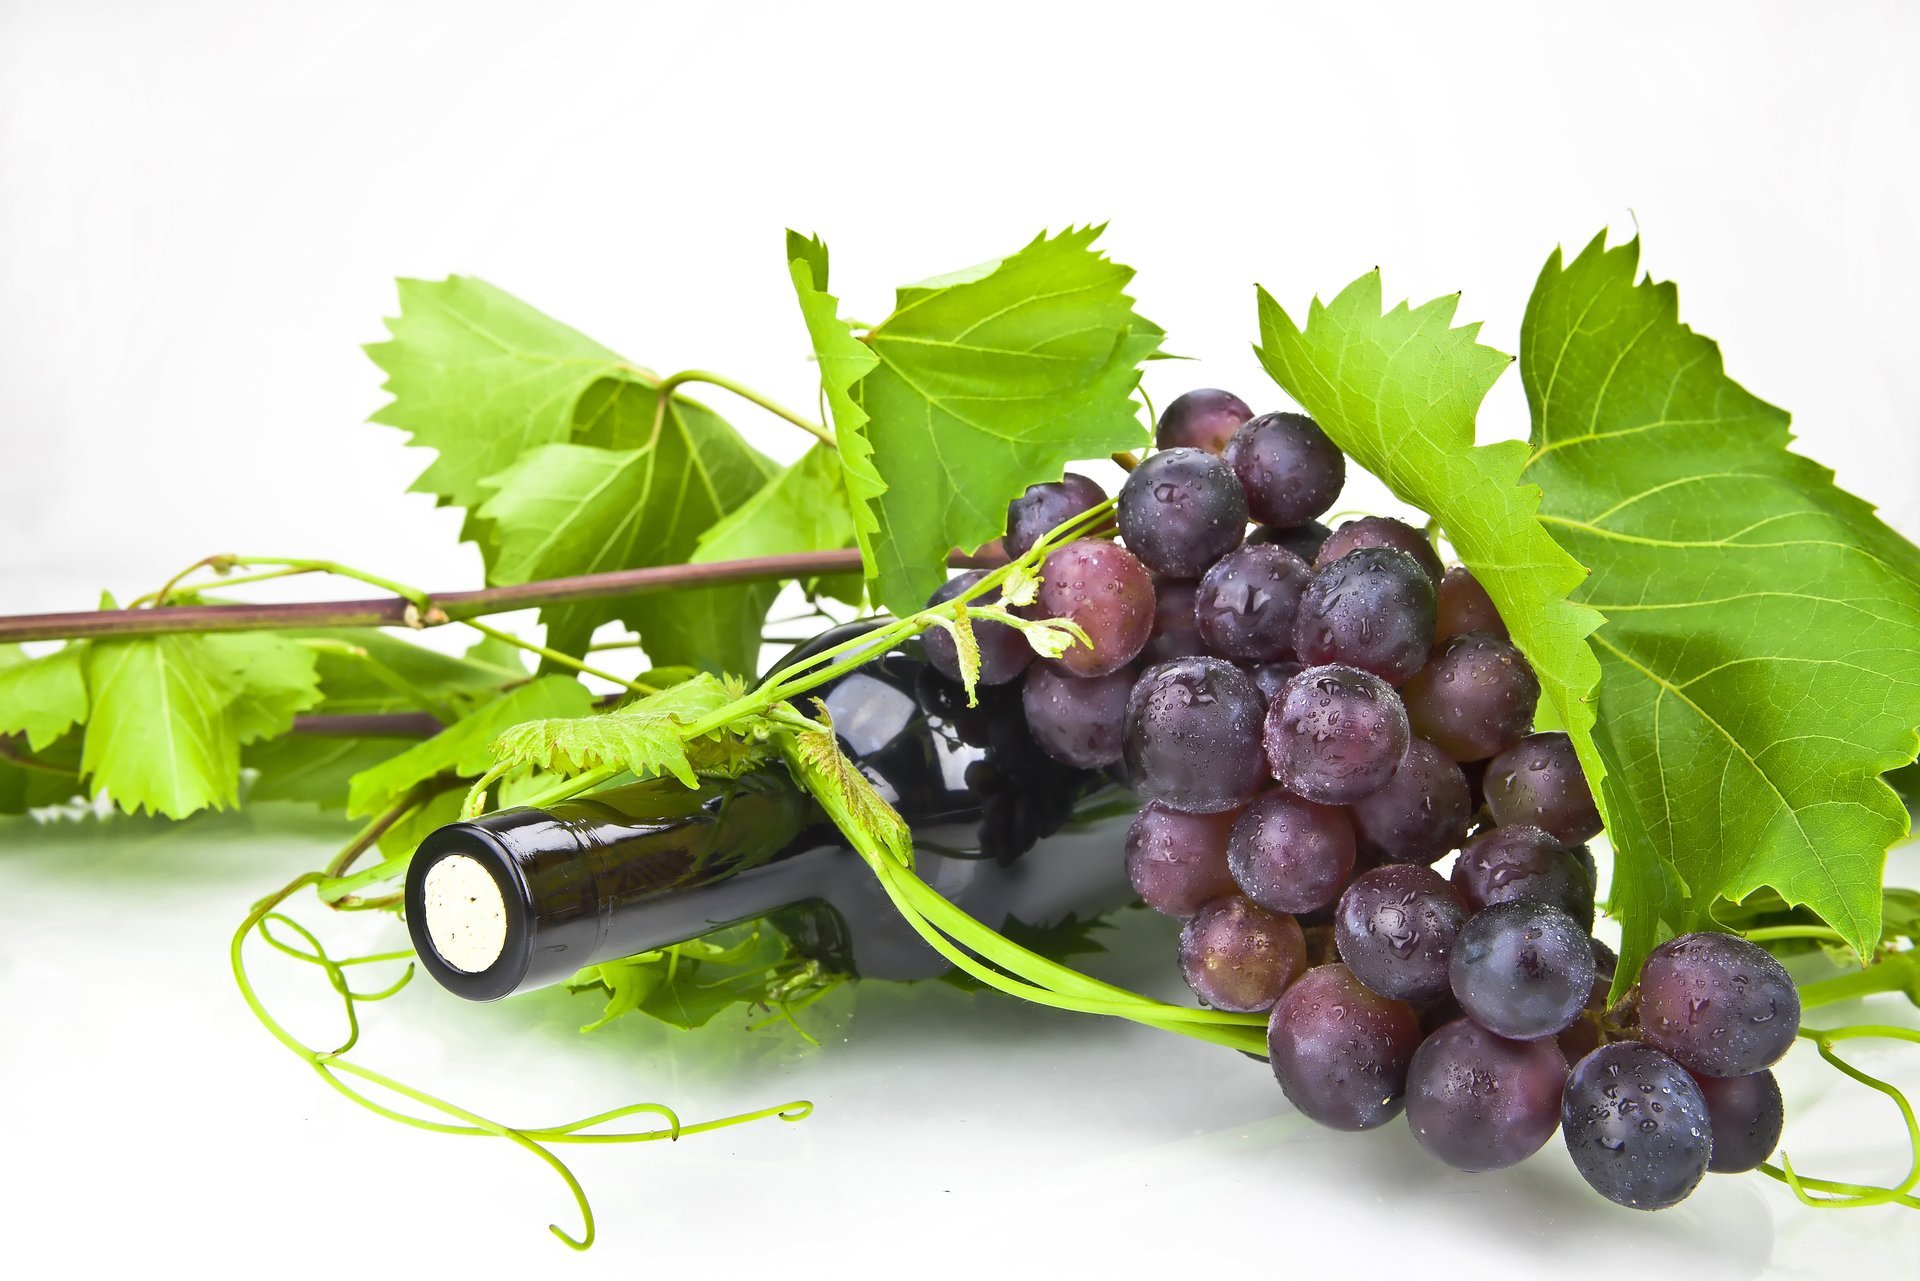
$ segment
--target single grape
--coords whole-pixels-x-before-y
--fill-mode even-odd
[[[1345,457],[1313,420],[1303,415],[1283,412],[1263,414],[1240,426],[1221,454],[1244,488],[1251,517],[1265,525],[1285,528],[1302,525],[1328,510],[1341,492],[1345,476]]]
[[[1431,580],[1410,556],[1389,548],[1364,548],[1315,570],[1300,598],[1293,639],[1298,658],[1310,664],[1340,662],[1374,674],[1397,686],[1422,669],[1432,649],[1434,595]]]
[[[1273,777],[1296,795],[1325,804],[1347,804],[1385,788],[1409,752],[1411,737],[1405,712],[1396,693],[1376,676],[1351,667],[1328,665],[1306,668],[1292,677],[1268,708],[1264,732],[1267,763]]]
[[[1447,882],[1431,869],[1413,864],[1395,864],[1375,868],[1355,878],[1340,896],[1335,915],[1335,935],[1341,959],[1366,987],[1389,998],[1426,1002],[1450,993],[1449,964],[1454,941],[1468,914]]]
[[[1452,872],[1452,885],[1472,912],[1501,903],[1534,902],[1555,906],[1590,928],[1595,915],[1595,886],[1592,877],[1572,850],[1538,828],[1523,825],[1482,830],[1463,846]]]
[[[1560,840],[1572,844],[1586,841],[1599,834],[1603,826],[1592,795],[1568,735],[1560,732],[1533,733],[1491,759],[1487,770],[1486,800],[1494,821],[1502,825],[1530,823]]]
[[[1403,1108],[1408,1067],[1421,1039],[1418,1018],[1411,1005],[1379,996],[1362,985],[1343,964],[1333,963],[1308,970],[1281,995],[1270,1016],[1267,1042],[1271,1067],[1289,1101],[1303,1114],[1322,1125],[1344,1130],[1370,1130],[1391,1121]]]
[[[1274,788],[1256,798],[1236,820],[1228,844],[1229,869],[1242,892],[1255,903],[1274,911],[1293,913],[1309,912],[1333,904],[1353,871],[1356,850],[1350,822],[1340,809],[1305,801]]]
[[[1800,996],[1783,966],[1760,946],[1724,933],[1694,933],[1668,940],[1650,953],[1640,976],[1639,1015],[1642,1038],[1696,1073],[1726,1077],[1754,1074],[1778,1061],[1796,1038],[1800,1020]]]
[[[1457,761],[1473,761],[1490,757],[1517,743],[1531,728],[1540,693],[1539,681],[1522,653],[1508,642],[1483,632],[1453,637],[1403,686],[1402,695],[1415,733],[1433,742]]]
[[[1771,1069],[1752,1074],[1723,1078],[1692,1074],[1705,1100],[1714,1137],[1708,1171],[1732,1174],[1752,1170],[1765,1161],[1777,1147],[1783,1126],[1784,1112],[1781,1090]]]
[[[1414,1056],[1409,1069],[1406,1105],[1408,1120],[1418,1142],[1430,1153],[1453,1168],[1475,1172],[1506,1168],[1539,1150],[1559,1127],[1563,1092],[1569,1071],[1566,1059],[1552,1040],[1519,1041],[1503,1038],[1462,1017],[1429,1035]]]
[[[1300,927],[1292,916],[1270,912],[1236,895],[1206,903],[1187,923],[1180,934],[1178,955],[1182,972],[1192,990],[1212,1007],[1233,1012],[1267,1011],[1290,984],[1306,970],[1305,941]]]
[[[1107,496],[1098,484],[1084,475],[1069,472],[1064,474],[1061,481],[1030,485],[1021,497],[1009,503],[1003,545],[1008,558],[1017,558],[1029,551],[1040,538],[1066,521],[1090,510],[1106,500]]]
[[[1162,450],[1180,447],[1197,448],[1218,455],[1237,430],[1252,417],[1252,410],[1239,398],[1219,389],[1204,388],[1187,392],[1170,402],[1159,418],[1156,434],[1156,446]]]
[[[1436,599],[1435,643],[1440,643],[1453,636],[1481,630],[1506,640],[1509,634],[1505,623],[1485,589],[1464,566],[1447,568],[1439,583]]]
[[[1316,568],[1325,566],[1357,550],[1370,547],[1392,548],[1412,556],[1426,572],[1432,584],[1438,586],[1444,575],[1444,567],[1426,534],[1404,522],[1387,517],[1367,516],[1342,523],[1325,541],[1315,562]]]
[[[1198,657],[1172,660],[1149,669],[1137,680],[1127,704],[1123,756],[1133,789],[1139,796],[1190,812],[1213,813],[1242,807],[1259,789],[1264,772],[1259,745],[1262,732],[1264,700],[1247,675],[1222,659]]]
[[[1028,671],[1021,693],[1027,727],[1035,743],[1053,759],[1086,770],[1113,764],[1121,759],[1126,704],[1134,679],[1126,669],[1098,677],[1079,678],[1062,673],[1049,664],[1037,664]]]
[[[1317,521],[1310,521],[1301,525],[1290,527],[1260,526],[1247,536],[1246,543],[1258,545],[1272,544],[1293,552],[1312,566],[1315,562],[1319,552],[1331,533],[1327,526]]]
[[[1357,834],[1378,860],[1389,862],[1431,864],[1466,840],[1472,810],[1468,785],[1463,769],[1430,743],[1414,738],[1403,761],[1384,788],[1351,803],[1351,814]]]
[[[1066,673],[1081,677],[1101,676],[1122,669],[1144,649],[1153,624],[1155,608],[1153,582],[1142,564],[1126,550],[1107,540],[1081,539],[1049,552],[1042,565],[1042,581],[1034,609],[1039,617],[1070,619],[1084,629],[1091,645],[1072,644],[1056,661]]]
[[[1023,634],[1015,627],[994,621],[972,620],[972,631],[979,650],[980,665],[978,683],[982,685],[999,685],[1010,681],[1025,671],[1034,658],[1034,652]],[[931,666],[950,680],[958,682],[961,676],[957,644],[952,635],[937,626],[922,633],[925,656]],[[950,600],[985,577],[986,570],[975,570],[953,577],[933,593],[926,604],[933,606]],[[989,603],[997,598],[990,592],[984,600]]]
[[[1161,914],[1177,918],[1190,917],[1209,901],[1237,893],[1227,861],[1227,843],[1237,813],[1194,815],[1174,810],[1152,801],[1137,811],[1126,838],[1126,865],[1131,883],[1145,904]]]
[[[1601,1195],[1625,1207],[1652,1210],[1669,1207],[1688,1197],[1706,1173],[1713,1145],[1713,1131],[1705,1099],[1694,1079],[1673,1060],[1652,1047],[1634,1042],[1619,1042],[1596,1049],[1575,1066],[1563,1094],[1561,1120],[1564,1139],[1579,1174]]]
[[[1264,545],[1239,547],[1218,559],[1201,577],[1194,599],[1195,618],[1202,643],[1216,656],[1251,663],[1279,661],[1292,658],[1295,617],[1302,594],[1312,573],[1304,560],[1281,548]]]
[[[1231,470],[1218,458],[1199,449],[1175,448],[1151,455],[1130,472],[1118,498],[1118,524],[1129,549],[1152,570],[1173,578],[1198,578],[1214,561],[1241,543],[1247,522],[1245,495]]]
[[[1585,1005],[1594,983],[1595,965],[1586,930],[1558,908],[1531,902],[1512,902],[1492,906],[1474,915],[1458,933],[1450,965],[1451,989],[1468,1016],[1488,1030],[1512,1039],[1529,1040],[1549,1037],[1570,1025]]]
[[[1269,704],[1279,696],[1280,691],[1292,677],[1305,669],[1305,665],[1295,661],[1283,661],[1256,665],[1248,669],[1251,678]]]
[[[1152,633],[1139,657],[1144,664],[1151,665],[1182,657],[1203,655],[1207,653],[1195,612],[1195,600],[1198,584],[1192,581],[1155,577],[1156,607]]]

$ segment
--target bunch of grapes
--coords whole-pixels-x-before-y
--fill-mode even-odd
[[[1128,873],[1145,904],[1182,922],[1178,964],[1196,995],[1219,1010],[1269,1013],[1268,1061],[1288,1099],[1316,1122],[1349,1131],[1379,1127],[1404,1112],[1419,1144],[1442,1162],[1470,1172],[1508,1167],[1543,1147],[1558,1128],[1586,1181],[1615,1203],[1649,1210],[1678,1203],[1708,1171],[1751,1170],[1773,1151],[1782,1125],[1781,1094],[1769,1069],[1795,1037],[1800,1007],[1791,979],[1763,949],[1727,935],[1689,934],[1655,950],[1630,998],[1609,1009],[1615,957],[1595,938],[1595,864],[1586,846],[1602,822],[1566,734],[1532,732],[1541,687],[1487,592],[1464,567],[1445,567],[1422,531],[1387,517],[1319,524],[1344,487],[1345,457],[1310,418],[1289,412],[1257,415],[1230,393],[1201,389],[1174,400],[1158,423],[1157,449],[1130,472],[1116,503],[1119,538],[1081,538],[1046,557],[1036,613],[1078,622],[1090,643],[1041,662],[1006,625],[978,626],[983,683],[1019,681],[1033,739],[1065,765],[1115,770],[1144,801],[1127,840]],[[1048,530],[1106,500],[1094,481],[1075,474],[1030,488],[1009,507],[1005,549],[1018,556]]]

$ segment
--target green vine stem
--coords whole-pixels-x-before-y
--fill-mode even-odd
[[[753,404],[812,435],[827,447],[837,449],[837,442],[832,432],[821,424],[812,421],[755,391],[719,374],[701,370],[687,370],[667,377],[658,384],[658,395],[650,439],[658,440],[671,399],[679,387],[691,384],[702,384],[717,387]]]
[[[1824,1060],[1846,1076],[1890,1098],[1902,1118],[1912,1153],[1908,1173],[1899,1183],[1888,1186],[1866,1185],[1805,1176],[1796,1171],[1784,1151],[1778,1164],[1762,1164],[1760,1172],[1788,1186],[1803,1204],[1822,1209],[1841,1209],[1891,1205],[1920,1210],[1920,1200],[1912,1192],[1920,1183],[1920,1127],[1911,1104],[1897,1087],[1867,1073],[1842,1059],[1833,1047],[1839,1042],[1860,1039],[1892,1040],[1920,1045],[1920,1029],[1885,1025],[1856,1025],[1827,1029],[1801,1028],[1799,1036],[1813,1042]]]

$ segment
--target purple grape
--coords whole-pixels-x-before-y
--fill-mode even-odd
[[[980,664],[978,684],[997,685],[1011,681],[1025,671],[1034,658],[1034,652],[1021,631],[1007,624],[991,621],[972,620],[972,631],[979,650]],[[925,656],[932,667],[950,680],[958,682],[961,677],[957,643],[951,634],[938,627],[930,627],[922,635]],[[950,579],[932,594],[927,603],[931,607],[950,600],[985,577],[986,570],[968,571]],[[990,592],[987,598],[989,602],[995,598]]]
[[[1359,875],[1341,894],[1335,914],[1335,936],[1341,958],[1360,981],[1379,995],[1410,1001],[1432,1001],[1450,993],[1449,962],[1454,941],[1468,914],[1447,882],[1431,869],[1413,864],[1395,864],[1376,868]]]
[[[1351,815],[1358,835],[1378,860],[1390,862],[1430,864],[1466,840],[1472,810],[1468,783],[1461,767],[1425,740],[1413,739],[1403,761],[1385,788],[1351,803]]]
[[[1029,669],[1021,692],[1026,722],[1033,741],[1053,759],[1078,768],[1093,769],[1116,763],[1121,757],[1126,703],[1133,684],[1132,674],[1125,669],[1099,677],[1080,678],[1064,674],[1045,663]]]
[[[1192,581],[1156,577],[1155,582],[1156,608],[1152,634],[1139,657],[1144,664],[1152,665],[1176,658],[1203,655],[1207,653],[1195,613],[1195,598],[1198,585]]]
[[[1512,1166],[1541,1148],[1559,1127],[1563,1092],[1568,1076],[1568,1062],[1552,1040],[1518,1041],[1502,1038],[1463,1018],[1447,1024],[1429,1036],[1414,1055],[1409,1069],[1406,1106],[1409,1123],[1421,1146],[1446,1164],[1465,1171],[1480,1172]]]
[[[1274,545],[1298,555],[1312,567],[1320,550],[1331,533],[1327,526],[1317,521],[1311,521],[1298,526],[1288,527],[1260,526],[1247,536],[1246,543],[1256,545]]]
[[[1128,475],[1118,498],[1118,524],[1129,549],[1150,568],[1171,578],[1198,578],[1214,561],[1241,543],[1247,522],[1246,498],[1231,470],[1219,458],[1198,449],[1174,448],[1149,456]]]
[[[1106,500],[1107,495],[1096,482],[1080,474],[1067,472],[1060,481],[1030,485],[1021,497],[1009,502],[1003,546],[1008,558],[1018,558],[1031,549],[1039,539],[1063,523],[1090,510]]]
[[[1704,1098],[1711,1123],[1713,1139],[1708,1171],[1722,1173],[1736,1173],[1752,1170],[1764,1162],[1777,1147],[1783,1126],[1784,1112],[1781,1090],[1772,1072],[1764,1069],[1755,1074],[1725,1078],[1692,1074]]]
[[[1415,674],[1427,661],[1432,648],[1434,597],[1431,581],[1411,556],[1389,548],[1365,548],[1315,570],[1301,597],[1295,622],[1294,647],[1300,660],[1310,663],[1340,662],[1370,672],[1397,686]]]
[[[1584,842],[1601,833],[1602,821],[1570,740],[1564,732],[1533,733],[1491,759],[1487,771],[1486,800],[1494,821],[1500,825],[1529,824],[1538,827],[1570,845]]]
[[[1132,885],[1146,905],[1163,914],[1177,918],[1188,918],[1210,901],[1237,893],[1227,862],[1227,845],[1236,812],[1198,816],[1174,810],[1152,801],[1138,810],[1126,838],[1126,866]]]
[[[1472,912],[1502,903],[1535,902],[1556,907],[1590,927],[1595,914],[1595,887],[1592,877],[1572,849],[1532,826],[1494,827],[1477,834],[1463,846],[1452,872],[1452,885]]]
[[[1156,446],[1162,450],[1183,447],[1197,448],[1218,455],[1237,430],[1252,417],[1252,409],[1236,396],[1218,389],[1203,388],[1190,391],[1174,399],[1160,416],[1156,433]]]
[[[1304,560],[1280,548],[1266,545],[1240,547],[1217,560],[1201,577],[1194,600],[1196,622],[1203,644],[1216,656],[1252,663],[1286,660],[1292,658],[1295,614],[1311,573]]]
[[[1340,963],[1310,969],[1281,995],[1270,1016],[1267,1042],[1271,1067],[1289,1101],[1303,1114],[1326,1127],[1352,1131],[1373,1129],[1390,1121],[1403,1110],[1408,1067],[1420,1041],[1419,1021],[1411,1005],[1373,994]]]
[[[1275,788],[1256,798],[1235,821],[1228,844],[1229,867],[1236,883],[1250,900],[1273,911],[1293,913],[1309,912],[1333,904],[1351,875],[1356,855],[1351,825],[1341,809],[1304,801]]]
[[[1153,582],[1141,563],[1126,550],[1109,541],[1083,538],[1048,553],[1042,565],[1042,582],[1034,608],[1039,617],[1070,619],[1084,629],[1092,645],[1073,644],[1055,661],[1066,673],[1080,677],[1102,676],[1125,667],[1143,650],[1153,625],[1155,605]]]
[[[1451,638],[1405,686],[1402,695],[1415,733],[1430,740],[1455,759],[1463,762],[1489,758],[1517,743],[1531,729],[1540,693],[1539,681],[1524,656],[1511,643],[1485,633],[1470,633]]]
[[[1125,715],[1124,760],[1135,793],[1188,812],[1211,813],[1240,808],[1258,792],[1264,773],[1260,750],[1264,701],[1248,676],[1224,660],[1198,656],[1161,663],[1141,674],[1131,693]]]
[[[1404,522],[1387,517],[1367,516],[1342,523],[1323,544],[1315,563],[1317,568],[1330,564],[1357,550],[1372,547],[1383,547],[1401,551],[1416,559],[1436,588],[1444,576],[1444,568],[1427,535]]]
[[[1345,479],[1345,457],[1312,419],[1295,413],[1267,413],[1244,423],[1227,444],[1221,456],[1235,473],[1245,491],[1251,517],[1265,525],[1285,528],[1302,525],[1327,511],[1339,495]]]
[[[1292,677],[1305,669],[1304,665],[1295,661],[1284,661],[1257,665],[1249,668],[1249,674],[1269,705],[1279,696],[1280,691]]]
[[[1639,1021],[1643,1039],[1698,1074],[1725,1077],[1752,1075],[1779,1061],[1796,1038],[1800,1020],[1800,996],[1783,966],[1764,949],[1743,939],[1719,933],[1693,933],[1672,939],[1652,950],[1640,974]]]
[[[1576,1064],[1563,1094],[1561,1120],[1563,1136],[1576,1168],[1591,1187],[1609,1200],[1631,1208],[1651,1210],[1667,1208],[1686,1198],[1703,1179],[1714,1143],[1708,1108],[1696,1081],[1673,1060],[1652,1047],[1634,1042],[1617,1042],[1597,1049]]]
[[[1236,895],[1206,903],[1181,931],[1178,956],[1182,972],[1192,990],[1211,1007],[1232,1012],[1256,1012],[1268,1010],[1291,983],[1306,969],[1305,941],[1300,927],[1292,916],[1270,912]]]
[[[1351,667],[1330,665],[1306,668],[1290,679],[1268,709],[1263,738],[1271,776],[1298,796],[1326,804],[1348,804],[1385,788],[1409,752],[1411,737],[1405,712],[1396,693],[1376,676]]]
[[[1593,986],[1595,965],[1586,932],[1575,920],[1557,908],[1529,901],[1494,905],[1472,916],[1457,936],[1450,964],[1451,989],[1466,1015],[1489,1030],[1511,1039],[1532,1040],[1551,1036],[1569,1026],[1583,1009]]]
[[[1506,639],[1509,631],[1486,590],[1466,568],[1456,566],[1447,569],[1440,580],[1436,598],[1435,642],[1439,643],[1453,636],[1475,631],[1485,632]]]

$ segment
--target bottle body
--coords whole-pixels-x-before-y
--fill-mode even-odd
[[[807,955],[865,978],[930,978],[950,968],[899,916],[870,871],[778,764],[689,790],[673,779],[653,779],[537,809],[512,809],[438,829],[423,842],[408,871],[406,915],[423,968],[456,994],[483,1001],[562,981],[584,966],[677,943],[744,921],[768,918]],[[1015,920],[1043,926],[1104,911],[1131,899],[1122,850],[1132,795],[1104,775],[1064,767],[1043,756],[1027,737],[1016,690],[983,690],[979,708],[925,664],[915,641],[819,689],[845,750],[911,826],[918,874],[962,908],[993,927]],[[796,653],[857,634],[837,628]]]

